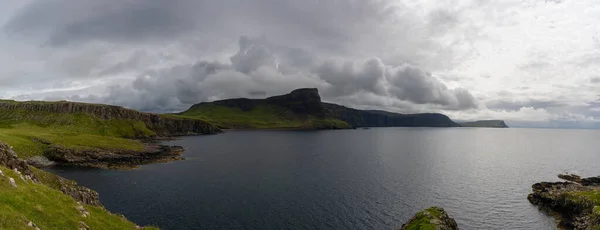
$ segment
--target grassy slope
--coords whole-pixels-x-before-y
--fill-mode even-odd
[[[436,219],[440,219],[441,215],[441,213],[434,207],[433,207],[421,211],[414,215],[416,219],[412,221],[406,226],[405,227],[406,230],[435,230],[437,226],[436,224],[432,223],[432,220]]]
[[[42,155],[44,146],[33,139],[37,139],[68,148],[79,149],[99,148],[108,149],[117,149],[142,150],[143,146],[141,142],[127,138],[143,136],[153,136],[154,132],[148,129],[143,122],[139,121],[125,120],[104,120],[91,115],[83,114],[52,113],[46,112],[35,112],[20,110],[8,110],[0,109],[0,141],[3,141],[12,146],[21,158],[26,158],[37,155]]]
[[[112,214],[100,207],[85,205],[83,206],[91,215],[84,218],[76,208],[78,205],[72,198],[62,193],[43,184],[38,184],[22,181],[16,173],[4,167],[0,167],[5,176],[0,176],[0,229],[33,229],[26,225],[30,220],[42,229],[77,229],[81,220],[92,229],[134,229],[136,225],[116,215]],[[16,189],[9,184],[8,177],[14,178],[18,186]]]
[[[323,128],[349,128],[348,124],[340,120],[327,118],[323,119],[312,116],[299,117],[295,115],[290,111],[282,107],[265,104],[261,104],[248,111],[244,111],[238,108],[228,107],[205,103],[194,107],[176,116],[192,118],[198,118],[206,120],[223,128],[239,128],[262,129],[309,129],[314,128],[318,129]]]

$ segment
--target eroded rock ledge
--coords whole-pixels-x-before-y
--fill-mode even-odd
[[[558,229],[595,229],[600,228],[600,177],[581,178],[580,176],[568,174],[562,174],[557,177],[568,181],[564,182],[543,182],[537,183],[532,186],[532,193],[528,195],[528,200],[533,204],[539,206],[539,209],[555,217],[558,221]]]
[[[51,161],[60,166],[67,166],[88,167],[110,169],[128,169],[135,168],[145,164],[160,163],[180,160],[184,159],[180,156],[184,153],[184,148],[180,146],[169,146],[151,143],[145,143],[145,148],[143,151],[95,149],[81,150],[59,147],[61,146],[49,145],[46,149],[44,155]]]
[[[437,230],[458,230],[457,224],[455,220],[449,216],[443,208],[435,207],[430,208],[426,209],[419,212],[405,224],[399,230],[422,230],[426,229]]]

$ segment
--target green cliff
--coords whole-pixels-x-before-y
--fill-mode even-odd
[[[0,229],[142,229],[122,216],[110,213],[99,203],[98,194],[94,191],[78,185],[74,182],[40,170],[27,165],[23,160],[19,159],[10,146],[0,142]],[[156,228],[143,228],[147,230]]]
[[[162,146],[149,143],[146,141],[159,137],[195,134],[209,134],[221,132],[219,128],[205,121],[198,119],[175,117],[140,112],[115,106],[67,102],[45,102],[31,101],[27,102],[5,101],[0,101],[0,140],[12,145],[21,158],[30,160],[32,164],[42,165],[48,162],[44,157],[56,162],[69,165],[76,165],[109,168],[118,168],[120,163],[135,165],[178,158],[173,154],[180,153],[182,149],[169,149]]]
[[[466,122],[460,123],[461,126],[466,127],[480,127],[499,128],[509,128],[503,120],[478,120],[480,121],[470,122]]]
[[[296,89],[289,94],[262,99],[231,99],[212,102],[204,102],[193,106],[189,109],[176,115],[184,117],[200,118],[216,124],[223,128],[256,129],[327,129],[361,127],[458,127],[459,125],[450,120],[447,116],[440,114],[399,114],[382,111],[358,110],[334,104],[322,102],[317,89]]]

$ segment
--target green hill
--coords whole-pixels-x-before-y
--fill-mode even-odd
[[[442,114],[400,114],[381,111],[361,110],[353,109],[334,104],[321,102],[317,89],[296,89],[289,94],[262,99],[250,99],[242,98],[200,103],[183,112],[176,115],[182,117],[200,118],[211,122],[222,128],[231,129],[327,129],[361,127],[456,127],[460,126]]]
[[[331,129],[350,128],[350,125],[343,121],[330,116],[326,113],[316,89],[300,89],[292,91],[290,94],[272,97],[265,99],[244,99],[246,98],[224,100],[207,103],[196,104],[186,111],[182,112],[177,116],[204,119],[217,125],[222,128],[233,129]]]
[[[33,101],[25,102],[7,101],[0,101],[0,140],[12,145],[21,158],[26,159],[36,156],[53,156],[55,161],[76,164],[75,159],[80,163],[92,158],[96,161],[113,161],[121,155],[145,157],[144,153],[160,151],[155,148],[151,150],[141,141],[163,136],[174,136],[192,134],[208,134],[221,132],[217,127],[201,119],[181,118],[140,112],[115,106],[67,102],[43,102]],[[113,158],[102,158],[110,156]]]
[[[509,128],[503,120],[478,120],[480,121],[470,122],[466,122],[460,123],[461,126],[466,127],[480,127],[499,128]]]

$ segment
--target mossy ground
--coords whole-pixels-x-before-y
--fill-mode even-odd
[[[432,207],[427,209],[426,209],[415,214],[415,219],[408,224],[404,229],[409,230],[435,230],[437,226],[436,224],[432,223],[432,220],[436,219],[440,219],[442,214],[441,213],[436,207]]]
[[[12,146],[19,156],[25,159],[32,156],[43,155],[45,145],[42,142],[58,145],[67,148],[80,150],[93,148],[110,149],[143,150],[144,146],[140,141],[130,139],[137,137],[149,137],[156,134],[147,128],[144,123],[140,121],[122,120],[104,120],[91,115],[83,114],[52,113],[46,112],[35,112],[20,110],[4,110],[0,109],[0,140]]]
[[[0,176],[0,229],[33,229],[26,224],[30,221],[37,225],[40,229],[77,229],[81,220],[92,229],[135,229],[136,224],[126,220],[117,215],[112,214],[103,208],[95,206],[83,205],[86,210],[92,214],[88,217],[83,217],[77,208],[78,204],[72,198],[60,192],[45,185],[21,180],[15,172],[4,167],[0,167],[5,176]],[[15,188],[10,185],[8,177],[14,178],[18,187]]]
[[[282,107],[265,104],[260,104],[249,110],[245,111],[239,108],[215,105],[207,102],[175,116],[191,118],[199,118],[213,123],[223,128],[265,129],[322,129],[351,128],[346,122],[337,119],[329,118],[320,118],[313,116],[299,116]]]

